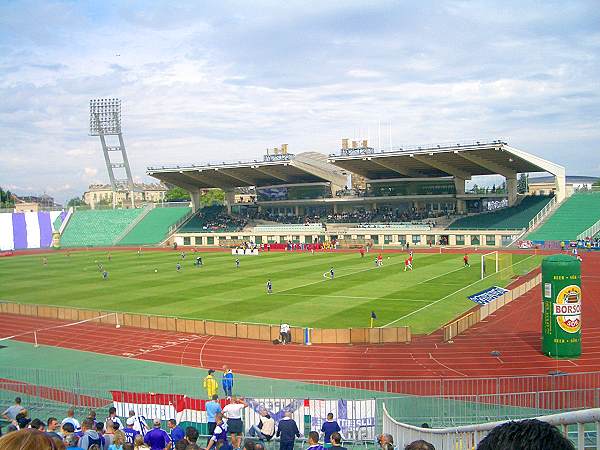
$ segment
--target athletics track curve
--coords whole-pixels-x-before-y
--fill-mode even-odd
[[[408,344],[362,345],[347,346],[335,345],[321,345],[309,347],[299,345],[275,346],[268,342],[244,340],[173,332],[143,330],[124,327],[117,329],[110,325],[86,324],[60,328],[38,333],[38,344],[88,351],[101,352],[110,355],[189,366],[219,369],[225,363],[238,373],[286,379],[313,380],[344,380],[447,378],[546,375],[551,371],[558,370],[570,373],[600,371],[600,253],[583,254],[583,355],[575,360],[555,360],[542,356],[539,350],[541,322],[539,288],[534,289],[455,339],[453,343],[443,343],[440,332],[427,336],[417,336]],[[13,335],[20,341],[33,342],[33,335],[21,333],[68,323],[55,320],[0,314],[0,338]],[[111,342],[110,348],[98,347],[98,342]],[[489,354],[494,350],[501,353],[497,358]]]

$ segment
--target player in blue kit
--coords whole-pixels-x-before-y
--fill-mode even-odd
[[[180,272],[181,268],[181,266],[179,262],[178,264],[177,262],[176,267],[177,272]]]
[[[272,294],[272,283],[270,279],[269,279],[266,284],[267,294]]]
[[[238,257],[235,261],[236,268],[239,268],[240,266],[240,261]]]
[[[333,267],[332,267],[329,272],[330,274],[330,279],[332,279],[333,281],[334,277],[334,271]]]

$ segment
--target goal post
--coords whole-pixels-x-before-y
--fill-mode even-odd
[[[487,276],[499,271],[499,251],[491,251],[493,252],[486,253],[481,255],[481,279],[483,279]]]

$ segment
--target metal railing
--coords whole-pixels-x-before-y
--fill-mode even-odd
[[[131,231],[147,216],[149,212],[155,208],[155,205],[152,203],[146,205],[138,215],[120,234],[116,236],[111,245],[117,245],[119,241],[120,241]]]
[[[527,229],[529,232],[534,228],[539,225],[548,214],[553,211],[554,208],[557,204],[557,198],[555,195],[529,222]]]
[[[422,439],[434,445],[437,450],[444,450],[467,449],[475,448],[492,429],[507,421],[499,421],[462,426],[436,429],[418,427],[400,422],[391,417],[384,402],[383,409],[383,433],[388,433],[393,436],[395,445],[402,447],[416,440]],[[577,450],[583,450],[587,448],[593,448],[600,450],[600,409],[596,408],[537,417],[537,419],[561,428],[564,435],[571,438],[571,431],[575,434],[575,442]],[[576,430],[571,430],[571,426],[575,426]]]
[[[594,237],[599,231],[600,233],[600,220],[596,222],[590,227],[581,233],[577,236],[577,240],[586,239],[584,238],[590,237]]]

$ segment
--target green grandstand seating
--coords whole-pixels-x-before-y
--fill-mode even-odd
[[[188,207],[169,207],[165,208],[154,208],[122,239],[118,243],[118,245],[140,245],[157,244],[161,242],[165,239],[170,227],[192,210]]]
[[[527,236],[528,240],[544,241],[549,240],[575,240],[578,234],[582,233],[600,219],[600,192],[582,193],[574,194],[562,203],[556,211],[544,222],[535,230]]]
[[[521,229],[527,227],[531,219],[551,200],[551,196],[527,196],[516,206],[505,208],[492,212],[479,214],[458,219],[449,225],[448,229]]]
[[[68,247],[95,246],[108,246],[113,244],[115,239],[142,213],[142,209],[112,209],[110,210],[79,210],[74,212],[69,221],[61,237],[61,246]]]

